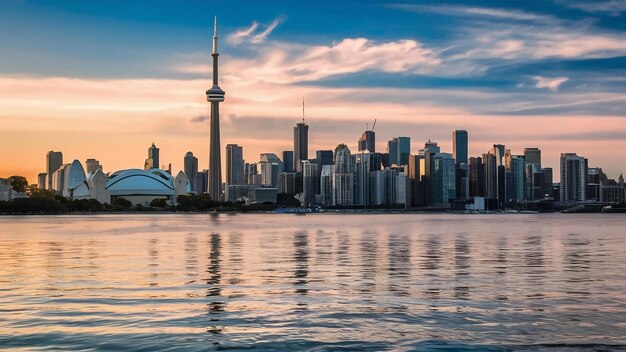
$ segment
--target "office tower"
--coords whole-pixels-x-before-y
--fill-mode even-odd
[[[542,178],[541,173],[542,169],[541,156],[541,150],[538,148],[524,148],[524,155],[526,159],[526,163],[533,165],[533,199],[537,200],[539,199],[543,199],[542,184]]]
[[[424,148],[419,150],[419,155],[424,157],[420,159],[420,169],[419,167],[421,181],[420,182],[420,198],[419,202],[421,206],[422,205],[427,206],[431,204],[430,200],[431,194],[431,188],[430,181],[432,169],[432,164],[433,158],[436,154],[440,153],[440,148],[437,143],[430,140],[428,140],[425,144]]]
[[[296,174],[298,173],[292,172],[281,172],[278,176],[278,192],[279,194],[283,193],[293,197],[296,193]]]
[[[221,159],[220,134],[219,111],[219,103],[224,101],[225,92],[218,86],[218,49],[217,22],[215,17],[214,26],[214,30],[212,54],[213,62],[213,76],[212,87],[206,91],[207,101],[211,102],[210,129],[209,173],[208,188],[208,192],[212,200],[221,200],[222,196],[221,190],[222,186]]]
[[[333,170],[333,178],[332,176],[333,184],[333,205],[342,206],[349,206],[353,204],[353,184],[354,186],[353,177],[354,177],[352,168],[351,155],[349,148],[344,144],[339,144],[335,149]]]
[[[499,166],[504,165],[505,146],[500,144],[494,144],[492,148],[489,152],[490,153],[495,156],[496,160],[496,166]]]
[[[303,191],[302,206],[307,207],[317,204],[316,198],[318,198],[319,191],[320,187],[319,182],[319,178],[318,165],[309,161],[302,161],[302,178],[303,186],[302,184]]]
[[[282,159],[284,166],[284,172],[295,172],[294,165],[294,152],[292,151],[283,151],[282,154]]]
[[[144,170],[149,170],[153,168],[159,168],[159,148],[157,148],[153,142],[151,146],[148,150],[148,156],[144,164]]]
[[[534,174],[534,165],[532,164],[525,163],[524,187],[524,199],[529,201],[534,199],[534,190],[535,186],[534,181],[535,181]]]
[[[455,162],[451,154],[447,153],[432,153],[430,158],[431,168],[429,177],[430,189],[429,205],[440,207],[447,207],[450,205],[450,201],[455,199],[456,193]]]
[[[95,173],[96,170],[101,169],[102,169],[102,166],[98,160],[91,158],[85,161],[86,168],[86,172],[87,174],[91,174]]]
[[[304,115],[302,122],[297,124],[294,128],[294,144],[293,163],[293,167],[294,171],[298,172],[302,171],[302,160],[308,160],[308,130],[309,126],[304,122]]]
[[[406,165],[408,162],[408,158],[410,154],[410,137],[396,137],[388,142],[387,151],[389,155],[388,166],[399,165]]]
[[[208,192],[208,188],[209,170],[207,169],[203,169],[202,171],[198,172],[196,179],[196,192],[199,194],[204,194]]]
[[[463,201],[470,199],[469,194],[470,180],[469,165],[465,163],[456,163],[455,175],[456,181],[455,187],[456,191],[456,200]]]
[[[602,185],[607,183],[608,177],[604,173],[602,169],[597,167],[593,168],[587,168],[586,181],[586,188],[585,193],[587,201],[602,201]]]
[[[371,153],[375,153],[375,132],[372,130],[366,130],[361,136],[359,140],[358,141],[358,150],[359,152],[363,151],[367,151]]]
[[[586,201],[586,196],[585,191],[586,186],[587,164],[587,160],[583,157],[579,156],[575,153],[562,153],[560,160],[560,199],[562,202],[571,201]]]
[[[63,163],[63,157],[62,152],[49,151],[46,155],[46,162],[47,184],[47,190],[55,190],[53,187],[53,173],[59,169]]]
[[[524,149],[524,153],[525,159],[527,164],[532,164],[534,168],[534,172],[536,173],[540,173],[542,168],[541,159],[541,150],[538,148],[526,148]]]
[[[229,185],[240,185],[245,184],[244,179],[244,171],[243,148],[235,144],[228,144],[226,147],[226,183]]]
[[[541,186],[543,197],[542,199],[548,199],[552,198],[553,176],[553,169],[551,168],[542,168],[542,188]]]
[[[483,155],[482,160],[484,169],[485,183],[485,198],[490,199],[498,199],[498,172],[497,165],[496,156],[490,152]]]
[[[525,156],[521,155],[512,155],[511,151],[508,148],[505,153],[505,157],[506,187],[506,194],[505,201],[516,203],[521,202],[525,199],[524,195],[525,175]]]
[[[380,153],[372,153],[363,151],[352,155],[352,163],[355,167],[354,169],[355,185],[354,204],[361,205],[371,205],[371,191],[372,187],[370,182],[370,174],[372,171],[381,170],[382,158]]]
[[[333,205],[333,195],[332,178],[333,174],[332,171],[333,165],[323,165],[322,170],[320,174],[320,204],[327,206]]]
[[[47,174],[45,173],[39,173],[38,176],[38,189],[42,190],[47,188],[46,178]]]
[[[246,184],[251,185],[257,184],[256,181],[256,176],[258,176],[258,168],[257,163],[247,163],[246,166]]]
[[[278,174],[282,173],[284,169],[284,165],[282,161],[273,153],[264,153],[260,155],[260,160],[261,184],[265,186],[277,187],[278,183]]]
[[[407,180],[406,192],[407,194],[407,206],[412,207],[425,206],[420,201],[420,197],[422,193],[421,186],[421,174],[420,170],[421,166],[421,162],[425,157],[422,155],[410,155],[409,158],[408,164],[405,168],[405,172]]]
[[[372,173],[373,178],[371,182],[375,185],[376,190],[374,193],[373,204],[380,205],[397,205],[401,204],[406,205],[406,177],[403,171],[398,168],[384,168],[386,169],[376,171]]]
[[[468,163],[468,132],[465,130],[454,130],[453,133],[453,156],[457,164],[463,163],[466,164]]]
[[[485,171],[482,159],[481,157],[471,157],[469,160],[470,186],[470,197],[485,197]]]
[[[190,191],[198,193],[198,176],[197,178],[198,172],[198,160],[191,151],[190,151],[185,154],[184,161],[184,172],[189,180],[190,187]]]

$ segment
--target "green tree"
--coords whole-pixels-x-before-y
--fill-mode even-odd
[[[26,178],[22,176],[10,176],[9,179],[11,183],[12,188],[17,192],[21,193],[25,192],[27,187],[28,187],[28,182]]]

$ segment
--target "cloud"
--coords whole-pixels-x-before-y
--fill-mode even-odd
[[[566,1],[561,1],[564,5],[571,8],[575,8],[580,10],[592,13],[609,13],[614,16],[619,16],[622,12],[626,11],[626,0],[605,0],[583,1],[573,1],[570,0]]]
[[[235,32],[228,36],[227,40],[234,45],[240,44],[241,43],[247,38],[257,29],[259,25],[257,21],[253,21],[249,28],[243,29],[241,29]]]
[[[238,30],[232,34],[228,36],[227,40],[232,44],[236,45],[240,44],[244,42],[248,42],[254,44],[260,44],[264,42],[268,37],[276,28],[279,25],[284,22],[285,18],[284,16],[280,16],[272,21],[269,25],[260,25],[257,21],[253,21],[249,27],[242,29]],[[259,27],[265,27],[262,31],[258,32]]]
[[[197,116],[190,119],[190,122],[195,123],[202,123],[209,120],[211,118],[207,115],[199,115],[201,116]]]
[[[559,77],[551,78],[539,76],[534,76],[533,78],[536,82],[536,87],[539,88],[546,88],[551,90],[554,92],[558,91],[559,87],[564,83],[570,79],[567,77]]]
[[[448,16],[452,15],[457,16],[485,17],[493,19],[529,21],[552,21],[556,18],[549,16],[536,14],[518,10],[512,10],[483,7],[474,7],[459,5],[425,5],[403,4],[392,4],[387,7],[417,13],[433,13]]]

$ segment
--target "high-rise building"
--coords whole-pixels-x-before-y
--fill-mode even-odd
[[[294,171],[301,172],[302,170],[302,160],[308,160],[308,130],[309,126],[304,122],[304,116],[303,121],[297,124],[294,128],[294,146],[293,163],[293,167]]]
[[[184,172],[187,177],[189,181],[191,193],[192,192],[200,193],[198,191],[198,160],[191,151],[190,151],[185,154],[184,161]]]
[[[358,141],[358,150],[359,152],[363,151],[367,151],[371,153],[375,153],[375,132],[372,130],[366,130],[361,136]]]
[[[200,194],[208,193],[208,188],[209,170],[207,169],[203,169],[202,171],[198,172],[196,179],[196,191],[199,195]]]
[[[414,207],[423,206],[426,204],[422,204],[421,199],[423,191],[422,189],[421,174],[420,170],[424,155],[410,155],[408,164],[405,168],[405,172],[407,180],[406,192],[408,201],[407,204],[410,207]]]
[[[525,175],[525,157],[522,155],[512,155],[510,149],[506,149],[505,155],[506,189],[506,194],[505,201],[516,203],[521,202],[525,199],[524,195]]]
[[[453,133],[453,156],[457,164],[463,163],[466,164],[468,163],[468,132],[465,130],[454,130]]]
[[[525,159],[527,164],[532,164],[534,168],[534,172],[537,173],[541,173],[542,166],[541,159],[541,150],[538,148],[526,148],[524,149],[524,153]]]
[[[319,182],[319,175],[317,162],[316,164],[306,160],[302,162],[302,175],[303,191],[302,206],[307,207],[317,204],[316,198],[320,198],[318,196],[320,187]]]
[[[278,158],[276,154],[272,153],[264,153],[260,155],[260,161],[259,161],[261,177],[261,184],[265,186],[278,187],[278,174],[282,173],[284,169],[284,165],[282,161]]]
[[[470,186],[470,198],[475,197],[485,197],[485,171],[483,163],[481,157],[471,157],[469,160]]]
[[[149,170],[153,168],[159,168],[159,150],[153,142],[151,146],[148,150],[148,157],[145,161],[144,166],[144,170]]]
[[[320,204],[327,206],[333,205],[333,179],[332,181],[333,174],[332,170],[335,165],[323,165],[322,170],[320,174]]]
[[[212,87],[206,91],[207,101],[211,102],[210,129],[209,171],[208,192],[212,200],[222,200],[222,183],[221,160],[220,134],[219,111],[219,103],[224,101],[225,92],[219,87],[218,81],[218,55],[217,21],[215,17],[212,54],[213,62],[213,76]]]
[[[260,181],[257,183],[258,170],[257,163],[246,163],[245,172],[245,178],[246,184],[251,185],[260,184]]]
[[[483,155],[482,160],[484,169],[485,183],[485,198],[490,199],[498,199],[498,170],[496,156],[490,152]]]
[[[553,176],[553,169],[551,168],[542,168],[542,185],[541,189],[542,189],[543,198],[541,199],[550,199],[552,198]]]
[[[353,177],[354,177],[352,168],[351,155],[349,148],[344,144],[339,144],[335,149],[332,181],[333,185],[333,205],[342,206],[349,206],[353,204],[353,185],[354,187]]]
[[[38,189],[42,190],[45,189],[46,189],[47,185],[46,183],[47,173],[39,173],[38,176]]]
[[[54,172],[58,170],[63,164],[63,156],[62,152],[49,151],[46,156],[46,162],[47,184],[47,190],[55,190],[53,187],[53,176]]]
[[[575,153],[562,153],[560,159],[560,201],[586,201],[587,158],[579,156]]]
[[[230,185],[240,185],[245,184],[244,179],[244,171],[243,148],[235,144],[228,144],[226,147],[226,183]]]
[[[450,201],[456,199],[456,191],[455,162],[451,154],[447,153],[435,153],[431,155],[431,167],[429,180],[430,182],[430,201],[429,205],[440,207],[447,207],[450,205]]]
[[[100,169],[102,170],[103,168],[99,161],[95,159],[91,158],[89,159],[87,159],[85,163],[86,167],[86,170],[87,174],[91,174],[95,173],[96,170]]]
[[[284,166],[284,172],[295,172],[294,165],[294,152],[292,151],[283,151],[282,154],[282,159]]]
[[[355,204],[364,206],[373,204],[371,196],[372,188],[370,181],[370,173],[373,171],[381,170],[382,158],[380,153],[372,153],[364,151],[352,155],[352,163],[355,167],[354,171],[355,183],[355,189],[354,200]]]
[[[278,176],[278,192],[279,194],[283,193],[293,197],[296,193],[296,174],[298,173],[292,172],[281,172]]]
[[[407,165],[410,152],[410,137],[396,137],[388,141],[387,149],[387,153],[389,154],[388,166],[399,165]]]

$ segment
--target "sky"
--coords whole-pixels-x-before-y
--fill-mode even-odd
[[[525,147],[540,147],[544,166],[554,167],[557,180],[560,152],[575,152],[588,158],[591,167],[601,167],[613,179],[626,168],[626,0],[428,1],[277,1],[273,2],[125,0],[55,1],[1,0],[0,13],[0,177],[23,175],[36,184],[36,174],[45,171],[45,155],[49,150],[62,151],[66,162],[96,158],[103,164],[105,172],[128,168],[141,168],[153,141],[160,149],[161,164],[171,163],[174,171],[182,170],[184,154],[189,150],[198,157],[200,170],[208,167],[210,105],[204,93],[211,85],[211,47],[213,19],[217,15],[220,58],[220,85],[227,95],[220,107],[223,149],[229,142],[243,146],[246,162],[257,162],[261,153],[293,149],[293,126],[302,120],[302,98],[309,131],[309,154],[345,143],[354,151],[361,132],[376,119],[377,150],[385,151],[387,140],[397,136],[410,136],[414,154],[430,139],[439,143],[443,151],[452,152],[452,130],[465,129],[469,131],[470,155],[482,155],[494,144],[504,144],[515,154],[522,154]]]

